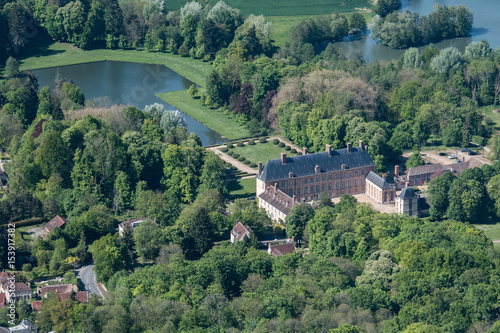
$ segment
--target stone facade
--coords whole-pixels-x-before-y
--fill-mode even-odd
[[[404,214],[415,217],[419,217],[419,196],[414,192],[413,188],[407,187],[395,198],[395,206],[396,212],[400,214]]]

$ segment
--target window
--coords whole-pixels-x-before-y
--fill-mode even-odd
[[[320,186],[318,185],[316,185],[316,193],[319,193],[320,191]]]
[[[344,171],[342,175],[343,178],[347,177],[346,176],[346,172]]]
[[[281,187],[284,188],[286,187],[286,181],[282,181],[281,183]]]
[[[328,175],[328,180],[332,180],[333,179],[333,175],[331,174]]]
[[[328,186],[328,190],[330,190],[330,192],[333,188],[332,183],[329,183]]]
[[[351,189],[349,189],[348,193],[351,194]]]
[[[326,175],[322,175],[322,181],[326,181]]]
[[[358,193],[358,189],[356,187],[355,189],[355,193]]]
[[[345,189],[346,187],[346,182],[344,181],[342,181],[342,189]]]
[[[293,188],[292,187],[291,190],[290,188],[288,194],[291,198],[294,194]]]
[[[355,170],[354,173],[355,176],[358,176],[358,170]]]
[[[351,171],[348,171],[348,177],[351,177]]]
[[[311,194],[314,193],[314,186],[311,186],[310,188],[310,192]]]
[[[311,184],[314,183],[314,177],[312,177],[311,176],[310,181]]]
[[[322,187],[322,191],[325,192],[326,190],[326,184],[323,184]]]
[[[316,182],[320,182],[320,178],[318,175],[316,178]]]
[[[301,196],[301,188],[297,188],[297,196]]]
[[[352,186],[352,181],[350,180],[348,180],[348,188],[351,188]]]
[[[304,184],[308,184],[308,178],[304,178]]]
[[[364,186],[365,184],[365,178],[361,178],[361,185]]]
[[[340,175],[340,173],[336,173],[336,179],[339,179]]]
[[[308,194],[308,187],[304,187],[304,194]]]
[[[340,184],[337,180],[336,185],[336,189],[339,190],[340,188]]]
[[[358,179],[355,179],[354,182],[354,186],[357,187],[358,185]]]
[[[365,174],[365,170],[363,169],[361,169],[361,175],[364,175]]]

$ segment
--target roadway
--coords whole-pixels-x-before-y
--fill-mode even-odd
[[[89,292],[97,295],[102,298],[103,296],[97,285],[95,274],[94,269],[93,271],[94,266],[92,262],[91,264],[83,266],[80,268],[76,270],[76,277],[81,281],[84,286],[84,290],[90,291]]]

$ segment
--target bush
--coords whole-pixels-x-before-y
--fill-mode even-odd
[[[230,169],[232,171],[237,171],[238,170],[235,166],[231,166]]]
[[[483,137],[475,135],[473,135],[472,138],[472,142],[473,142],[482,146],[483,144],[484,146],[485,140]]]
[[[245,157],[243,156],[239,156],[237,159],[238,161],[243,162],[245,159]]]
[[[266,138],[260,138],[259,141],[259,143],[263,144],[266,143],[267,143],[267,142]]]
[[[237,147],[243,147],[244,145],[245,144],[241,141],[237,143]]]
[[[248,140],[248,145],[252,145],[250,146],[256,145],[255,141],[254,140],[250,140],[249,142]]]
[[[237,158],[241,156],[239,155],[241,154],[235,153],[231,156],[233,156],[233,158],[237,159]]]
[[[257,164],[253,162],[249,164],[249,167],[254,168],[258,167],[257,166]]]
[[[286,146],[285,145],[283,142],[280,142],[278,145],[278,147],[282,148]]]
[[[286,146],[285,149],[286,151],[290,151],[291,149],[291,147],[290,146]]]
[[[275,145],[276,145],[281,142],[277,139],[274,139],[272,143]]]
[[[302,152],[300,150],[298,153],[297,151],[297,156],[303,155],[302,154]]]
[[[233,144],[232,143],[228,143],[227,142],[226,147],[230,149],[234,148]]]
[[[292,150],[291,148],[291,153],[295,153],[293,154],[297,153],[297,151],[294,147]]]
[[[250,161],[245,159],[243,162],[243,164],[248,165],[251,163]]]
[[[227,155],[232,156],[233,156],[234,152],[235,151],[229,151],[228,150]]]
[[[273,226],[273,232],[277,234],[284,234],[285,230],[285,227],[279,223],[275,223]]]
[[[218,149],[222,152],[228,152],[229,149],[227,147],[223,147]]]

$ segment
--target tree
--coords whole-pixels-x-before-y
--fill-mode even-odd
[[[19,69],[20,65],[19,61],[12,57],[9,57],[7,60],[5,67],[5,73],[7,77],[8,78],[12,78],[18,76],[20,73]]]
[[[431,60],[430,67],[433,71],[439,74],[445,74],[449,73],[453,69],[459,68],[462,63],[463,59],[461,53],[457,48],[453,47],[449,47],[440,51],[440,53]]]
[[[53,130],[48,133],[45,133],[42,140],[40,152],[37,162],[41,170],[44,177],[49,178],[53,173],[57,173],[60,175],[66,176],[69,170],[68,165],[68,153],[66,145],[63,141],[59,133]]]
[[[420,152],[416,146],[413,150],[412,155],[410,155],[406,164],[407,168],[415,167],[420,165],[424,165],[425,163],[420,154]]]
[[[123,249],[117,243],[114,235],[109,234],[95,241],[90,248],[94,262],[94,268],[97,279],[101,282],[105,283],[117,272],[125,267],[125,257],[123,253]]]
[[[179,127],[186,127],[187,124],[186,121],[178,110],[173,110],[175,111],[164,111],[161,116],[160,125],[166,137],[169,134],[172,129]]]
[[[208,152],[204,160],[203,170],[200,179],[200,186],[197,190],[201,193],[207,190],[212,189],[217,189],[221,194],[225,195],[227,192],[227,190],[224,179],[225,175],[225,170],[223,162],[219,157],[212,152]]]
[[[314,210],[309,204],[305,203],[301,203],[293,206],[289,213],[285,219],[286,231],[287,237],[291,238],[292,236],[299,243],[302,241],[304,232],[307,226],[307,222],[314,217]]]
[[[423,60],[422,60],[420,55],[418,49],[412,47],[405,51],[404,55],[403,56],[403,68],[418,68],[422,67],[423,63]]]
[[[115,193],[114,198],[114,202],[115,214],[131,207],[132,191],[130,181],[128,176],[124,171],[119,171],[116,175],[114,186],[114,191]]]
[[[430,216],[433,221],[442,219],[445,215],[449,205],[448,193],[453,182],[456,177],[449,171],[446,171],[441,175],[430,180],[427,192],[429,196],[429,200],[431,204],[430,212]]]
[[[190,86],[188,90],[189,95],[193,98],[197,98],[198,93],[199,91],[197,87],[194,84]]]
[[[357,12],[355,12],[351,15],[349,25],[349,29],[356,34],[364,33],[367,29],[367,25],[366,21],[364,17],[361,13]]]
[[[488,183],[487,188],[488,193],[491,199],[493,200],[494,204],[494,211],[497,216],[500,216],[500,175],[495,175],[497,176],[492,177]]]
[[[134,228],[133,235],[138,255],[142,257],[147,260],[151,260],[157,257],[162,244],[160,243],[160,239],[161,233],[160,233],[157,225],[149,220],[141,222],[138,227]]]

